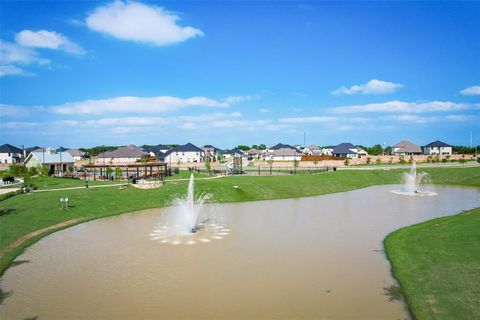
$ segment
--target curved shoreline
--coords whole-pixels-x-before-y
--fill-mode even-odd
[[[408,309],[409,311],[404,311],[406,312],[410,312],[411,314],[411,310],[409,310],[410,305],[408,303],[407,299],[404,299],[404,306],[406,306],[405,309],[406,310]],[[383,185],[381,190],[389,190],[393,189],[391,185]],[[376,186],[371,186],[371,187],[355,189],[353,192],[357,192],[360,191],[360,192],[360,194],[364,194],[359,190],[364,189],[376,188],[374,187]],[[459,211],[455,210],[456,211],[450,210],[448,210],[443,213],[454,212],[454,216],[458,213],[456,212],[460,212],[461,208]],[[140,212],[145,210],[142,210],[138,212],[132,212],[130,211],[125,213],[133,214],[131,215],[139,216],[135,213],[142,213]],[[397,279],[397,282],[399,282],[393,271],[391,272],[392,276],[393,278]],[[383,241],[382,240],[384,239],[378,239],[379,246],[380,245],[381,245]],[[473,188],[470,190],[474,189],[474,194],[477,194],[477,192],[478,188]],[[390,273],[388,270],[392,271],[391,270],[392,266],[391,262],[390,264],[390,268],[385,271]],[[407,228],[414,225],[415,224],[411,224],[411,225],[403,227],[403,228]],[[389,260],[388,256],[386,261],[384,262],[386,263],[390,262],[390,258]],[[475,206],[479,203],[475,201],[472,205]],[[88,221],[86,220],[84,221],[78,221],[78,224],[81,223]],[[64,226],[63,230],[64,229],[68,228],[71,226]],[[57,230],[53,231],[52,229],[50,233],[52,233],[59,230]],[[266,204],[263,205],[269,207],[268,203]],[[383,258],[382,260],[386,258],[385,256],[381,257]],[[96,219],[89,219],[92,220],[98,220]],[[335,199],[338,196],[334,196]],[[401,202],[403,200],[397,200]],[[35,239],[35,243],[37,240],[39,239]],[[384,233],[385,236],[388,234]],[[439,193],[440,191],[442,189],[439,189]],[[388,251],[387,255],[390,253]],[[322,198],[324,197],[320,197],[318,198]],[[112,219],[116,219],[118,218],[114,218]],[[83,230],[83,229],[84,228],[80,229]],[[41,236],[42,238],[44,237],[42,236]],[[471,195],[471,190],[470,193]],[[399,199],[401,198],[396,198]],[[278,201],[280,200],[275,200]],[[470,207],[472,206],[467,206]],[[25,258],[28,259],[30,258]]]
[[[340,178],[338,174],[316,175],[323,178],[316,180],[309,180],[313,176],[275,177],[263,177],[267,179],[259,184],[262,188],[270,187],[269,192],[277,192],[254,196],[244,190],[249,184],[244,185],[235,191],[246,193],[239,195],[221,195],[225,199],[219,199],[218,203],[242,202],[272,200],[317,196],[361,189],[377,185],[391,185],[398,181],[397,175],[402,171],[393,172],[389,170],[389,172],[381,171],[374,172],[358,171],[343,171],[343,174],[349,176]],[[138,209],[121,211],[95,216],[82,216],[76,219],[71,219],[27,233],[1,249],[0,254],[0,278],[5,273],[15,259],[19,255],[27,248],[44,237],[54,232],[85,222],[98,219],[147,209],[165,207],[171,203],[161,202],[159,203],[152,203],[144,207],[139,207]],[[456,169],[437,169],[432,171],[436,176],[433,184],[479,187],[476,181],[472,184],[472,175],[465,174],[464,170],[473,171],[473,179],[477,174],[478,168],[472,169],[460,168]],[[317,185],[313,185],[308,189],[300,189],[290,193],[278,186],[268,186],[265,181],[276,181],[291,183],[289,178],[298,179],[303,183],[317,181]],[[239,185],[241,180],[250,178],[246,176],[232,179],[209,179],[204,182],[228,181],[235,180]],[[221,191],[213,189],[217,185],[203,185],[208,192],[216,193]],[[261,179],[262,177],[255,177],[255,182]],[[295,188],[296,181],[290,188]],[[346,183],[342,179],[348,178]],[[328,180],[331,175],[334,179]],[[111,188],[99,188],[105,190]],[[174,191],[170,195],[175,195]],[[257,189],[252,191],[259,192]],[[45,194],[54,193],[46,192]]]

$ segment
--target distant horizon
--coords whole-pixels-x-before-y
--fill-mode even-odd
[[[405,139],[422,146],[438,139],[452,145],[470,146],[471,133],[474,146],[480,142],[480,2],[174,2],[118,1],[51,1],[46,5],[40,1],[1,1],[0,44],[0,142],[15,145],[68,146],[74,148],[87,146],[174,143],[212,144],[221,148],[257,144],[273,145],[277,143],[302,144],[306,133],[306,144],[335,145],[344,142],[368,146],[377,144],[389,146]]]

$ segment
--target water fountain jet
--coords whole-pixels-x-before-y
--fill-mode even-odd
[[[167,243],[178,244],[182,243],[191,244],[195,243],[194,239],[197,233],[201,234],[202,239],[211,235],[211,239],[217,239],[213,236],[217,236],[219,232],[218,227],[224,228],[219,219],[222,218],[214,214],[212,206],[204,209],[204,203],[210,198],[210,194],[203,193],[195,199],[195,187],[194,176],[192,173],[188,185],[186,198],[182,198],[176,199],[174,207],[161,217],[165,220],[160,224],[150,235],[153,240],[160,240],[161,243]]]
[[[393,192],[398,194],[407,195],[419,195],[423,196],[428,195],[435,195],[436,193],[428,191],[420,190],[420,186],[422,182],[428,179],[428,173],[424,172],[417,172],[416,162],[413,162],[409,172],[403,173],[403,181],[402,190],[394,190]]]

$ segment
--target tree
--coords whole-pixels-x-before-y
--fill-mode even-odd
[[[47,186],[47,180],[49,173],[49,169],[48,165],[41,165],[43,166],[39,167],[39,176],[43,178],[44,180],[44,185]]]
[[[349,158],[346,158],[344,162],[345,167],[346,166],[349,166],[350,160],[349,162]]]
[[[380,155],[382,155],[384,151],[381,145],[380,144],[376,144],[370,148],[365,149],[369,154],[377,156]]]
[[[111,167],[108,167],[106,168],[107,180],[113,172],[113,169]]]
[[[401,164],[405,164],[406,162],[403,155],[400,155],[399,159],[399,163]]]
[[[117,166],[116,168],[115,166],[115,178],[118,179],[122,177],[122,170],[121,168]]]
[[[369,158],[368,156],[366,159],[366,164],[370,164],[371,160],[370,156]]]
[[[210,174],[211,166],[211,162],[210,157],[207,156],[205,159],[205,167],[208,173]]]
[[[235,148],[243,151],[246,151],[250,149],[250,147],[245,145],[239,145]]]

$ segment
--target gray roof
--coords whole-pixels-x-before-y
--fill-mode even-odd
[[[35,151],[30,153],[26,160],[27,161],[32,157],[34,157],[38,159],[41,164],[67,163],[74,163],[75,161],[70,153],[66,152],[47,152],[49,151],[41,152],[35,152]]]
[[[340,143],[340,144],[334,147],[332,153],[335,154],[355,154],[357,153],[351,150],[356,148],[353,144],[349,143]]]
[[[293,150],[289,148],[279,148],[281,149],[274,150],[273,153],[270,153],[274,156],[301,156],[302,154],[295,150]]]
[[[411,142],[406,140],[403,140],[393,146],[392,147],[392,148],[396,148],[400,149],[394,152],[416,153],[422,153],[422,152],[421,148],[417,145]]]
[[[259,150],[254,148],[252,148],[248,150],[247,153],[247,154],[252,155],[257,155],[262,153],[263,152]]]
[[[322,149],[320,147],[313,144],[306,147],[306,148],[313,151],[314,150],[318,150]]]
[[[180,145],[165,152],[165,156],[167,156],[172,153],[175,152],[204,152],[204,151],[191,143],[188,143],[184,145]]]
[[[141,158],[149,154],[144,150],[134,145],[129,145],[126,147],[122,147],[115,150],[107,151],[103,152],[98,155],[98,158],[104,158],[102,157],[109,158]]]
[[[9,144],[5,144],[0,146],[0,153],[23,153],[23,150],[19,148]]]
[[[279,143],[275,145],[269,148],[269,149],[274,150],[283,149],[281,148],[292,149],[296,149],[295,147],[287,144],[286,144]]]
[[[69,153],[74,157],[77,156],[79,156],[81,157],[85,155],[85,152],[82,151],[77,149],[70,149],[68,150],[65,151]]]
[[[437,141],[432,142],[426,145],[425,147],[450,147],[452,146],[441,141],[437,140]]]
[[[235,148],[230,150],[226,150],[222,153],[225,154],[226,154],[235,155],[233,154],[243,155],[243,151],[237,148]]]

